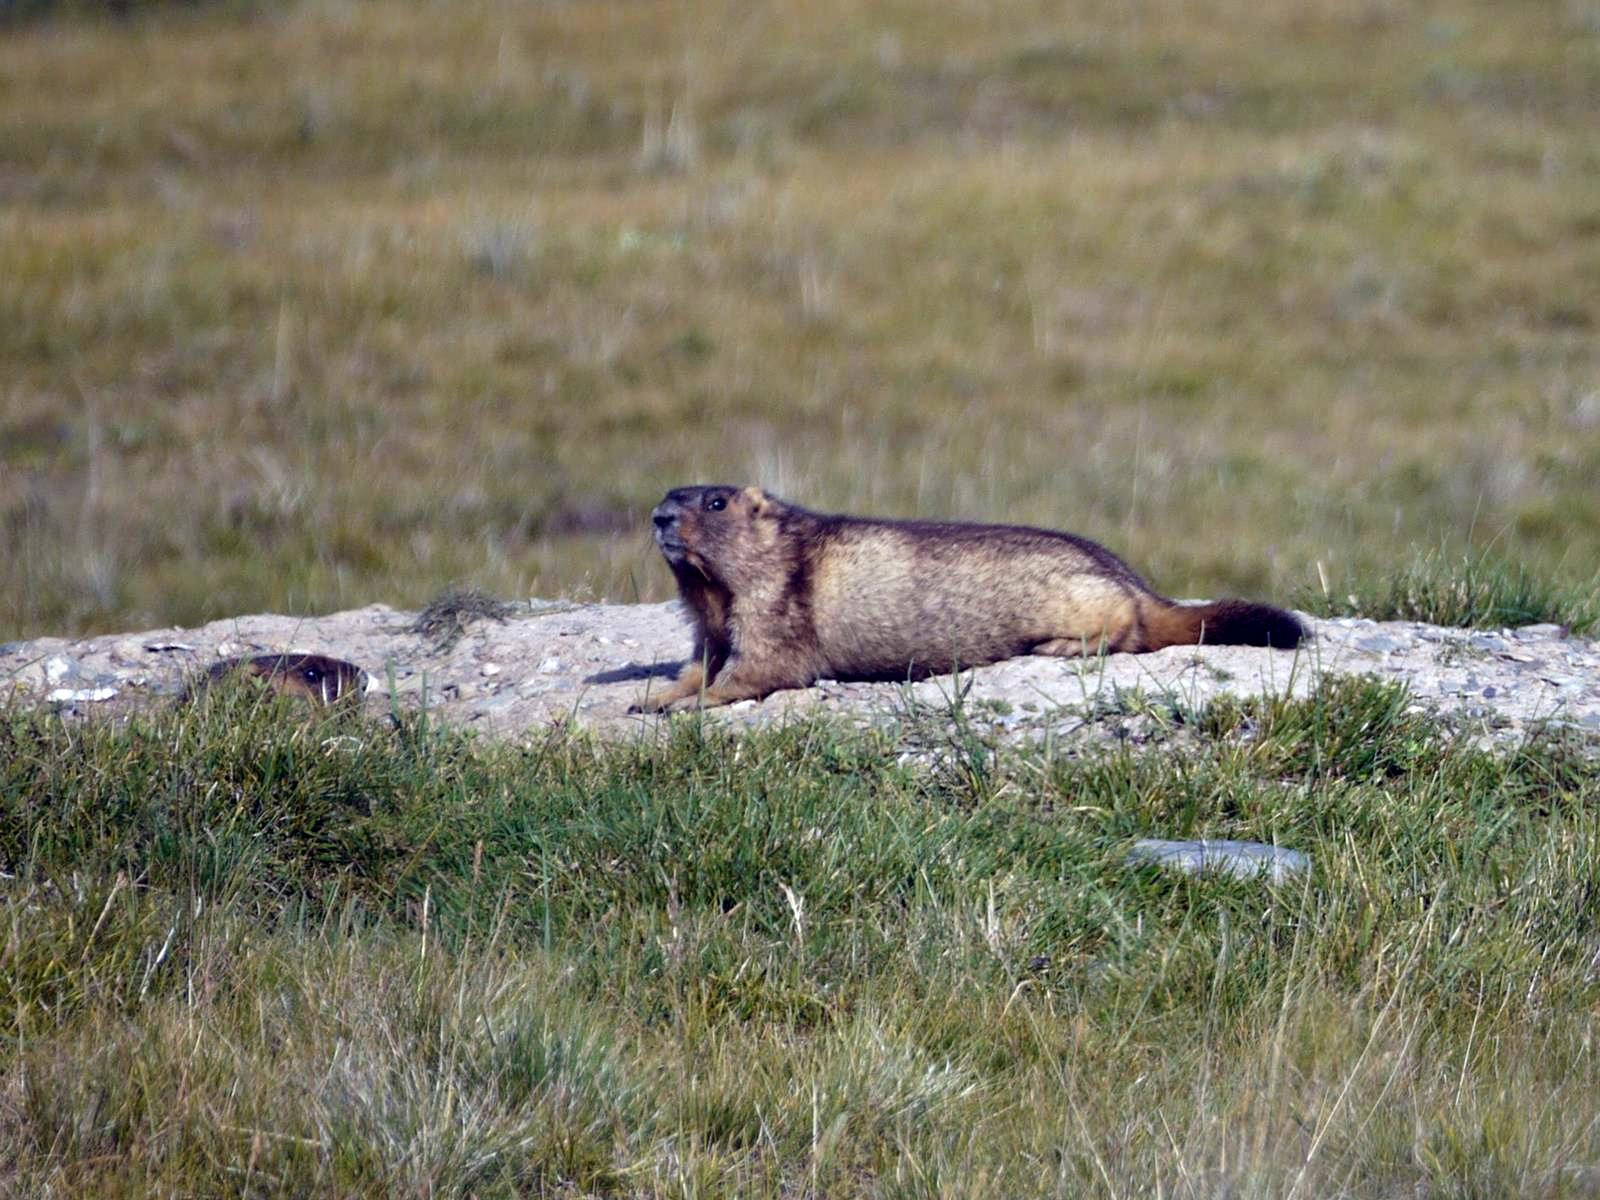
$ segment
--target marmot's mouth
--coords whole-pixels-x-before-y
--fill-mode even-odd
[[[665,557],[671,562],[683,561],[687,554],[687,548],[683,542],[674,537],[666,536],[658,532],[656,539],[658,546]]]

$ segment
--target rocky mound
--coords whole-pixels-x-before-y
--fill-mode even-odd
[[[503,606],[463,593],[452,604],[417,615],[378,605],[320,617],[249,616],[217,621],[195,629],[173,628],[81,639],[44,638],[0,645],[0,696],[52,706],[69,715],[116,713],[175,697],[192,678],[223,657],[302,650],[347,659],[367,669],[377,684],[364,702],[376,711],[422,705],[448,723],[511,739],[567,721],[608,734],[653,727],[663,718],[628,715],[628,705],[674,676],[691,642],[676,604],[620,605],[536,601]],[[715,710],[717,720],[752,726],[816,708],[863,720],[922,707],[947,711],[953,702],[1008,738],[1065,734],[1159,703],[1193,709],[1220,694],[1304,694],[1329,673],[1403,680],[1421,703],[1458,725],[1496,739],[1514,740],[1535,723],[1553,722],[1600,733],[1600,645],[1546,624],[1490,632],[1452,629],[1417,623],[1311,619],[1315,637],[1295,653],[1238,647],[1187,647],[1083,660],[1024,658],[909,685],[829,682]]]

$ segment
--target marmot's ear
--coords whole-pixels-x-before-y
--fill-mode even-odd
[[[745,487],[743,494],[750,506],[752,516],[763,516],[773,505],[773,501],[764,490],[757,486],[751,486]]]

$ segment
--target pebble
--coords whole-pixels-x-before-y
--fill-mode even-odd
[[[1521,627],[1513,631],[1513,635],[1519,639],[1534,640],[1565,637],[1567,633],[1566,628],[1558,624],[1550,623],[1541,623]]]
[[[519,701],[516,693],[504,693],[496,697],[484,699],[472,707],[471,712],[474,718],[499,715],[512,709]]]
[[[1375,653],[1385,653],[1397,651],[1404,648],[1405,644],[1399,639],[1383,635],[1376,635],[1355,640],[1354,644],[1357,649]]]

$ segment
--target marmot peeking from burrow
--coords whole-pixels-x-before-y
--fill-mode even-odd
[[[225,659],[211,665],[179,698],[185,702],[197,699],[201,692],[231,677],[254,678],[279,695],[303,699],[314,705],[330,705],[353,698],[357,700],[370,689],[372,682],[367,672],[351,662],[323,655],[302,653],[278,653]]]
[[[1091,541],[1065,533],[1017,526],[877,519],[815,513],[779,500],[756,487],[698,486],[671,490],[653,512],[655,539],[675,576],[695,632],[692,656],[673,685],[634,706],[641,711],[720,705],[826,679],[903,680],[1028,654],[1074,656],[1107,652],[1138,652],[1201,642],[1292,649],[1308,634],[1298,618],[1282,609],[1237,599],[1183,606],[1160,596],[1112,552]]]

